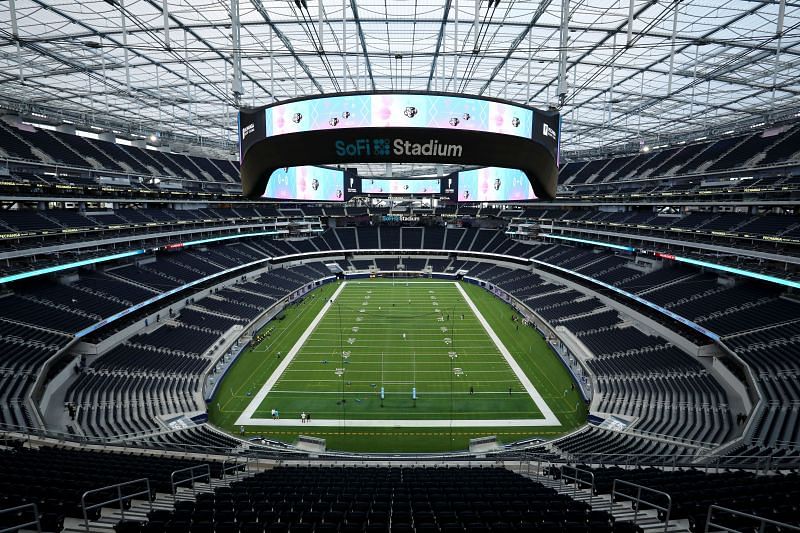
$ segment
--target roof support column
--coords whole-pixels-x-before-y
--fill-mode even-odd
[[[610,124],[612,117],[613,97],[614,81],[615,69],[613,63],[609,65],[610,69],[610,79],[608,93],[608,100],[607,123]],[[615,33],[612,39],[612,61],[616,51],[616,44],[617,34]],[[606,122],[604,119],[604,125]]]
[[[184,61],[186,85],[186,93],[188,116],[188,121],[190,125],[193,124],[191,89],[190,73],[188,51],[188,31],[184,30],[184,40],[183,44],[184,50]],[[227,60],[225,63],[226,71],[225,78],[226,90],[227,88]]]
[[[169,13],[168,0],[163,0],[162,5],[163,22],[164,32],[164,41],[166,49],[170,50],[171,46],[169,31]]]
[[[503,97],[505,99],[507,99],[508,95],[508,87],[509,83],[508,72],[508,61],[506,61],[504,67],[504,76]]]
[[[674,69],[674,59],[676,43],[677,24],[679,12],[680,0],[676,0],[674,8],[672,28],[671,39],[671,47],[669,65],[669,69],[667,91],[667,96],[671,94],[672,90],[673,75]]]
[[[347,92],[348,88],[347,77],[347,60],[346,56],[347,52],[347,23],[346,14],[347,0],[342,0],[342,69],[343,87],[343,91]]]
[[[477,54],[479,51],[479,18],[480,0],[475,0],[474,13],[474,19],[473,28],[474,38],[473,53]]]
[[[453,90],[457,86],[456,82],[457,74],[457,66],[459,58],[458,53],[458,29],[459,23],[458,0],[454,0],[454,22],[453,45],[453,51],[454,55],[451,80],[453,84]],[[448,90],[446,86],[444,90]]]
[[[779,7],[779,11],[776,26],[777,44],[773,72],[771,103],[773,107],[774,105],[776,94],[777,78],[779,70],[781,45],[782,45],[782,38],[784,22],[786,0],[780,0]]]
[[[230,121],[230,107],[227,101],[223,101],[225,126],[226,143],[230,143],[230,132],[228,128]],[[228,74],[228,63],[225,59],[223,62],[224,68],[224,94],[225,92],[227,95],[229,77]],[[237,108],[238,106],[238,100],[237,102]]]
[[[239,8],[239,0],[231,0],[230,6],[233,54],[232,58],[233,74],[232,91],[236,107],[240,107],[240,100],[243,93],[241,57],[241,30]]]
[[[129,54],[127,44],[127,38],[128,38],[126,21],[125,10],[125,0],[118,0],[120,9],[120,22],[122,33],[122,39],[124,59],[125,71],[126,88],[129,93],[131,89],[130,81]],[[14,0],[11,0],[13,6]]]
[[[632,40],[633,32],[634,12],[635,4],[634,6],[635,0],[630,0],[629,5],[629,10],[627,28],[627,46],[630,46]]]
[[[692,119],[694,114],[695,98],[696,88],[697,68],[699,57],[699,44],[695,43],[696,49],[695,58],[693,67],[692,84],[691,99],[690,106],[690,110],[688,120]]]
[[[566,71],[567,63],[568,34],[569,12],[569,0],[561,0],[561,17],[560,26],[559,57],[558,89],[559,107],[563,106],[566,99],[567,89]]]
[[[532,30],[528,32],[528,49],[529,47],[527,70],[526,98],[525,103],[528,104],[530,103],[530,99],[531,75],[531,65],[533,60],[532,41],[532,35],[533,31]]]
[[[323,40],[324,34],[324,11],[323,4],[322,0],[318,0],[318,34],[320,45],[320,53],[324,50]]]
[[[641,72],[640,96],[640,101],[643,101],[644,84],[645,74],[644,72]],[[637,137],[640,137],[641,129],[641,124],[642,112],[637,113],[638,118],[637,129]]]
[[[21,83],[25,82],[23,70],[23,63],[21,53],[21,48],[19,43],[19,39],[16,13],[15,0],[10,0],[10,10],[12,34],[16,45],[16,49],[19,72],[19,78]]]
[[[269,64],[270,82],[270,93],[272,96],[273,101],[276,101],[275,93],[274,74],[273,34],[272,25],[269,25],[269,56],[270,60]]]
[[[445,92],[447,87],[446,78],[446,38],[442,38],[442,46],[441,69],[441,91]],[[409,73],[409,84],[410,86],[411,73]]]
[[[157,125],[159,133],[161,130],[162,111],[161,102],[160,78],[159,66],[158,64],[155,65],[156,83],[156,88],[158,107],[158,123]]]
[[[102,73],[103,81],[103,88],[104,102],[105,112],[107,116],[109,115],[108,90],[108,85],[106,69],[105,56],[103,51],[102,38],[101,36],[100,41],[101,46],[98,50],[99,57],[100,57]]]

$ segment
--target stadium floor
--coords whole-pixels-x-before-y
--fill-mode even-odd
[[[212,421],[235,434],[254,435],[292,441],[300,433],[328,438],[330,446],[348,450],[401,451],[428,451],[375,436],[430,434],[462,432],[450,447],[446,439],[437,438],[433,449],[464,449],[467,438],[495,434],[506,442],[532,436],[555,437],[585,421],[585,409],[566,370],[535,330],[518,325],[513,309],[484,290],[471,284],[431,280],[394,281],[370,280],[329,285],[315,291],[302,303],[289,308],[286,318],[268,338],[242,355],[221,385],[209,411]],[[311,422],[301,422],[300,412],[312,413]],[[271,409],[279,410],[280,419],[272,419]],[[417,401],[412,400],[412,388],[417,388]],[[381,403],[381,387],[386,392]]]

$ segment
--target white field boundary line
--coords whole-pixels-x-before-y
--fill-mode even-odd
[[[346,426],[353,427],[409,428],[482,427],[539,427],[560,425],[560,422],[492,329],[463,289],[455,282],[444,282],[455,286],[478,319],[544,417],[535,419],[473,419],[457,420],[441,419],[437,420],[423,419],[413,419],[399,420],[395,419],[347,420]],[[236,422],[238,426],[251,425],[285,427],[312,426],[317,427],[336,427],[342,425],[342,419],[319,419],[315,418],[310,421],[303,422],[292,412],[293,417],[274,420],[270,418],[253,418],[255,412],[288,365],[287,361],[294,357],[331,305],[330,300],[295,345],[267,382],[257,394]],[[334,301],[348,282],[344,282],[332,297]]]
[[[512,369],[519,380],[532,399],[547,423],[541,425],[560,425],[561,423],[508,350],[496,334],[470,298],[459,283],[455,283],[456,287],[489,336],[496,345],[501,354]]]
[[[344,281],[335,292],[328,301],[324,304],[323,308],[312,321],[307,328],[285,356],[279,365],[257,393],[236,421],[235,425],[243,425],[258,424],[263,422],[256,422],[252,417],[267,395],[302,347],[311,335],[316,327],[321,321],[348,283]],[[265,421],[269,419],[260,419]]]
[[[356,279],[347,281],[355,285],[368,284],[375,284],[376,287],[380,287],[381,285],[411,283],[430,285],[437,284],[452,284],[452,281],[442,281],[425,278],[426,279],[412,278],[395,278],[395,279],[383,277],[378,279],[362,280]]]

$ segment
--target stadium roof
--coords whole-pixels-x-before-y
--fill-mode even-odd
[[[236,107],[232,91],[234,52],[240,51],[243,83],[242,105],[261,105],[295,96],[351,90],[439,90],[501,97],[543,108],[557,102],[561,1],[477,0],[466,0],[357,0],[329,1],[239,0],[240,46],[235,51],[230,0],[13,0],[1,2],[0,103],[7,108],[118,131],[161,134],[219,146],[235,144]],[[566,153],[609,147],[634,147],[640,142],[656,144],[670,138],[714,132],[788,118],[800,111],[800,5],[794,0],[760,0],[606,1],[570,0],[570,9],[562,145]]]

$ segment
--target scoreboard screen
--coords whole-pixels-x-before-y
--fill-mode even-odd
[[[310,166],[281,168],[274,171],[268,179],[263,198],[293,200],[326,201],[344,201],[345,172],[341,170]]]
[[[494,167],[486,167],[473,170],[459,172],[457,182],[458,192],[457,201],[462,202],[487,202],[528,201],[537,199],[532,186],[525,173],[520,170]]]

